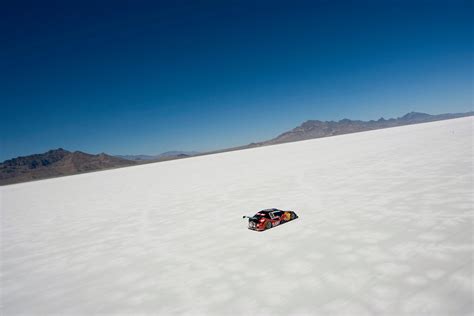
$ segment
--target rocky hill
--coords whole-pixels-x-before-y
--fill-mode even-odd
[[[89,154],[78,151],[72,152],[59,148],[60,149],[51,150],[45,153],[16,158],[7,160],[0,164],[0,185],[22,182],[27,181],[81,173],[120,167],[135,165],[136,163],[132,161],[108,155],[103,153],[96,155]]]

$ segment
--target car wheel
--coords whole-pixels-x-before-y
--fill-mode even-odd
[[[265,229],[270,229],[272,227],[272,223],[269,221],[267,221],[265,227],[267,228]]]

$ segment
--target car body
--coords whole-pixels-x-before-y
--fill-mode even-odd
[[[252,217],[247,216],[243,216],[243,218],[248,218],[249,220],[248,224],[248,228],[252,230],[261,231],[269,229],[273,227],[287,222],[298,218],[295,212],[287,210],[285,211],[274,208],[269,209],[265,209],[258,212]]]

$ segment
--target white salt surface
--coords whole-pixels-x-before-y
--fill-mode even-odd
[[[126,168],[1,187],[1,315],[36,314],[88,315],[93,314],[285,315],[289,314],[404,315],[460,315],[473,313],[473,118],[451,120],[387,129]],[[301,218],[263,233],[248,230],[242,216],[270,207],[295,210]]]

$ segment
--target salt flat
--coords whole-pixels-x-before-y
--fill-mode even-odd
[[[460,315],[473,314],[473,118],[449,120],[339,136],[66,177],[1,187],[1,314],[166,314],[262,315],[311,314]],[[242,216],[270,207],[295,210],[301,218],[263,233],[248,230]]]

